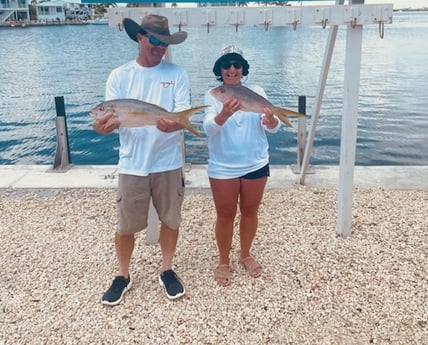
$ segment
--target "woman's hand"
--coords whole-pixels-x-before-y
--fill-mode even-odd
[[[108,134],[119,127],[120,125],[119,121],[115,121],[112,119],[113,115],[112,111],[107,113],[97,118],[96,117],[95,123],[94,121],[93,127],[95,131],[101,134]]]
[[[275,128],[278,124],[278,119],[276,118],[270,108],[264,107],[263,110],[264,112],[262,116],[262,124],[266,126],[268,129],[272,129]]]
[[[215,118],[216,123],[220,125],[223,125],[228,119],[230,117],[236,112],[241,109],[241,104],[239,100],[239,99],[232,97],[233,98],[226,99],[223,103],[223,107],[221,111]]]

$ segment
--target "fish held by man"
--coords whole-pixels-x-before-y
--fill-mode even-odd
[[[156,125],[159,119],[164,118],[172,120],[180,124],[192,133],[201,137],[201,133],[193,127],[189,119],[193,114],[207,107],[206,105],[200,106],[177,112],[170,112],[163,108],[154,104],[135,99],[116,99],[103,102],[94,107],[91,111],[91,116],[96,118],[104,115],[107,113],[112,113],[113,115],[106,124],[107,127],[112,124],[118,124],[122,127],[139,127],[149,125]]]
[[[245,111],[263,113],[263,108],[266,107],[270,109],[283,123],[292,128],[292,126],[288,119],[289,116],[305,117],[305,115],[288,109],[275,106],[265,98],[245,86],[239,85],[222,85],[211,90],[211,94],[220,102],[233,97],[239,99],[242,107],[241,109]]]

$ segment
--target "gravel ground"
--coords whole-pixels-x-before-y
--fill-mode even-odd
[[[160,262],[159,245],[146,245],[144,232],[138,237],[131,268],[134,285],[121,304],[115,307],[102,306],[99,299],[116,272],[113,237],[116,224],[115,191],[111,189],[0,190],[0,234],[3,239],[0,251],[0,345],[27,344],[318,344],[428,344],[428,338],[428,190],[405,190],[360,189],[354,190],[353,233],[348,239],[336,236],[337,191],[332,189],[297,188],[266,191],[260,213],[259,228],[252,252],[264,266],[264,274],[258,279],[250,278],[238,263],[238,236],[234,238],[232,253],[235,269],[230,287],[220,287],[213,281],[213,271],[218,260],[213,231],[215,215],[211,194],[206,190],[188,191],[183,208],[183,223],[174,267],[185,283],[187,294],[180,300],[168,301],[157,281]]]

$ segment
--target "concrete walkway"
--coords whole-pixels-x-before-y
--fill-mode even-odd
[[[0,189],[38,188],[115,188],[117,184],[117,170],[115,165],[73,165],[66,171],[62,172],[54,171],[50,165],[0,165]],[[428,166],[356,166],[354,170],[354,186],[361,188],[408,189],[428,189]],[[305,182],[306,186],[321,188],[337,188],[339,179],[339,166],[311,166],[311,172],[306,177]],[[267,188],[291,188],[299,182],[299,175],[293,173],[291,166],[273,165]],[[191,188],[210,188],[206,172],[206,165],[191,165],[186,168],[186,187]]]

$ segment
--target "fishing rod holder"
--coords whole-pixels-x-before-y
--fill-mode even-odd
[[[393,10],[393,4],[364,4],[364,0],[348,0],[349,5],[344,5],[344,0],[338,0],[336,5],[327,6],[288,6],[266,7],[226,7],[170,8],[108,8],[109,24],[111,28],[117,27],[125,17],[131,18],[138,23],[145,16],[149,14],[157,14],[167,17],[170,25],[180,27],[206,27],[207,32],[212,32],[221,27],[234,27],[236,31],[242,27],[258,27],[265,30],[272,27],[287,27],[296,30],[302,26],[317,26],[323,29],[329,28],[329,33],[323,59],[309,136],[301,165],[299,183],[303,185],[309,166],[309,160],[312,148],[316,127],[339,26],[346,26],[345,66],[344,71],[343,101],[341,113],[342,122],[338,200],[338,215],[336,233],[341,236],[346,237],[351,234],[352,226],[352,198],[356,143],[362,45],[362,34],[363,26],[370,25],[379,25],[379,37],[384,38],[384,24],[392,24]]]
[[[301,26],[321,26],[324,30],[327,26],[344,25],[350,25],[354,27],[358,25],[377,24],[382,23],[382,25],[392,23],[393,9],[393,4],[351,4],[345,5],[299,6],[235,7],[223,6],[187,8],[143,7],[116,7],[108,9],[109,24],[110,28],[121,28],[123,18],[129,17],[139,23],[143,17],[149,14],[158,14],[168,18],[170,25],[178,27],[180,32],[184,27],[205,27],[207,32],[211,32],[220,27],[230,27],[236,30],[241,27],[259,27],[265,29],[273,27],[289,27],[295,30]]]

